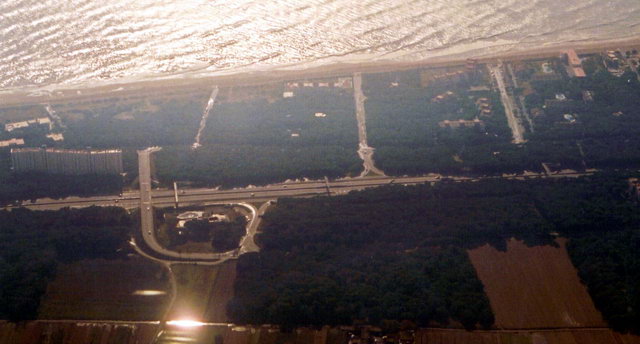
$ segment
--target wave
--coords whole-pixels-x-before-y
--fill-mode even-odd
[[[193,73],[226,74],[253,69],[302,68],[306,66],[358,60],[399,59],[405,61],[420,60],[435,56],[487,55],[497,51],[517,51],[535,46],[608,39],[640,35],[640,2],[633,0],[606,2],[595,0],[505,0],[498,3],[492,0],[410,0],[373,0],[358,2],[347,0],[221,0],[195,0],[185,3],[168,0],[66,0],[62,6],[58,0],[3,0],[0,4],[0,89],[38,88],[93,83],[109,83],[130,79],[145,79],[187,76]]]

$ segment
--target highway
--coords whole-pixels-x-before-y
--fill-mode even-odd
[[[222,190],[215,188],[204,188],[182,189],[179,194],[181,205],[228,202],[232,203],[266,201],[283,197],[307,197],[317,195],[327,195],[327,185],[324,180],[313,181],[289,182],[257,187],[250,187]],[[362,190],[367,188],[393,184],[411,185],[445,180],[460,181],[469,181],[500,178],[509,179],[540,178],[554,178],[575,177],[590,174],[594,171],[584,173],[572,172],[547,175],[543,173],[533,173],[517,175],[478,177],[428,175],[415,177],[377,177],[342,179],[327,182],[333,195],[344,194],[354,190]],[[70,197],[58,200],[46,198],[37,200],[33,203],[26,203],[21,206],[35,210],[55,210],[68,207],[109,206],[119,206],[129,209],[138,208],[140,204],[139,191],[130,191],[121,195],[86,197]],[[151,194],[154,206],[159,207],[174,206],[173,190],[165,189],[159,190],[153,190]],[[12,208],[17,206],[10,206],[6,208]]]
[[[150,155],[160,149],[156,147],[138,151],[139,171],[139,183],[140,187],[139,200],[141,219],[142,235],[146,243],[153,249],[157,251],[162,249],[161,245],[158,244],[155,238],[153,226],[154,226],[153,215],[152,190],[151,180],[150,161]]]
[[[157,254],[165,256],[165,260],[175,259],[176,261],[195,260],[203,262],[217,262],[238,257],[239,253],[255,252],[259,250],[253,240],[253,236],[256,232],[261,218],[257,215],[258,210],[253,205],[241,202],[236,205],[247,208],[251,214],[247,229],[247,234],[243,237],[239,251],[234,250],[221,253],[209,253],[179,252],[167,249],[158,243],[155,236],[154,217],[154,202],[151,187],[151,154],[161,149],[157,147],[152,147],[147,149],[138,151],[139,171],[139,180],[140,188],[139,201],[141,220],[141,233],[146,245]],[[261,207],[263,213],[267,207]]]

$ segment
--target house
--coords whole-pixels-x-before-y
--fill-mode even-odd
[[[47,134],[46,137],[53,140],[54,141],[63,141],[64,139],[64,138],[63,134],[59,133],[49,133],[51,134]]]
[[[563,118],[566,120],[570,123],[575,123],[576,121],[576,119],[574,115],[569,114],[565,114],[564,113]]]
[[[20,138],[15,138],[8,140],[0,141],[0,147],[7,147],[13,145],[19,146],[20,145],[24,145],[24,139]]]
[[[446,120],[439,122],[439,126],[442,128],[448,127],[451,128],[468,127],[466,128],[477,127],[484,128],[484,125],[485,126],[483,121],[478,119],[478,118],[473,119],[475,120],[462,120],[464,119],[456,120]]]
[[[182,220],[193,220],[197,219],[198,220],[203,218],[204,216],[204,212],[202,211],[189,211],[182,213],[177,216],[177,219]]]
[[[28,121],[23,121],[19,122],[14,122],[5,124],[5,130],[8,132],[10,132],[17,129],[28,127],[29,125]]]
[[[53,123],[51,121],[48,117],[42,117],[40,118],[36,118],[25,121],[15,122],[5,124],[5,129],[8,133],[16,129],[24,128],[28,127],[33,124],[42,125],[48,125],[50,131],[52,128]]]
[[[290,98],[294,97],[294,93],[291,91],[286,91],[284,92],[283,93],[283,98]]]
[[[564,52],[567,57],[568,65],[568,71],[571,76],[581,78],[587,76],[582,67],[582,62],[575,51],[575,50],[571,49]]]
[[[212,223],[225,222],[229,222],[229,219],[227,215],[223,214],[211,214],[208,218],[208,222]]]
[[[353,88],[353,84],[352,79],[351,77],[340,77],[342,78],[338,78],[337,82],[334,83],[334,87],[336,87],[348,89]]]

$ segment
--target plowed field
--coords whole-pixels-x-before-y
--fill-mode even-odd
[[[416,344],[466,344],[470,343],[477,344],[640,344],[640,337],[616,333],[608,329],[574,329],[543,331],[478,331],[471,332],[458,330],[427,329],[418,331],[416,338]]]
[[[128,323],[117,324],[113,323],[91,323],[31,322],[19,324],[0,322],[0,344],[25,344],[48,343],[81,344],[128,344],[151,343],[158,332],[158,324]]]
[[[233,260],[222,265],[219,270],[209,298],[205,318],[206,319],[211,322],[218,323],[227,322],[226,308],[227,304],[233,297],[234,285],[236,277],[236,261]]]
[[[227,321],[226,312],[226,305],[233,296],[233,289],[236,273],[236,261],[230,261],[220,265],[210,266],[205,266],[185,264],[176,264],[171,267],[173,271],[177,282],[177,297],[169,313],[168,319],[176,319],[189,318],[218,323]]]
[[[39,318],[44,319],[73,319],[110,320],[160,320],[169,300],[170,288],[166,271],[162,266],[140,258],[133,258],[126,260],[92,260],[59,266],[55,279],[49,285],[40,305]],[[159,295],[140,295],[145,291],[157,292]]]
[[[507,252],[500,252],[488,245],[469,251],[469,255],[488,296],[495,316],[495,326],[504,329],[528,329],[580,327],[607,327],[601,315],[596,309],[585,287],[580,281],[576,270],[570,261],[564,245],[564,241],[558,241],[559,247],[546,246],[528,247],[519,241],[510,240]]]

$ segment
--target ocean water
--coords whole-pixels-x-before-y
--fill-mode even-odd
[[[480,56],[497,52],[529,49],[537,46],[579,41],[619,39],[640,35],[640,0],[292,0],[0,0],[0,90],[165,77],[223,73],[278,68],[302,68],[306,66],[358,60],[421,60],[436,56],[457,55]]]

